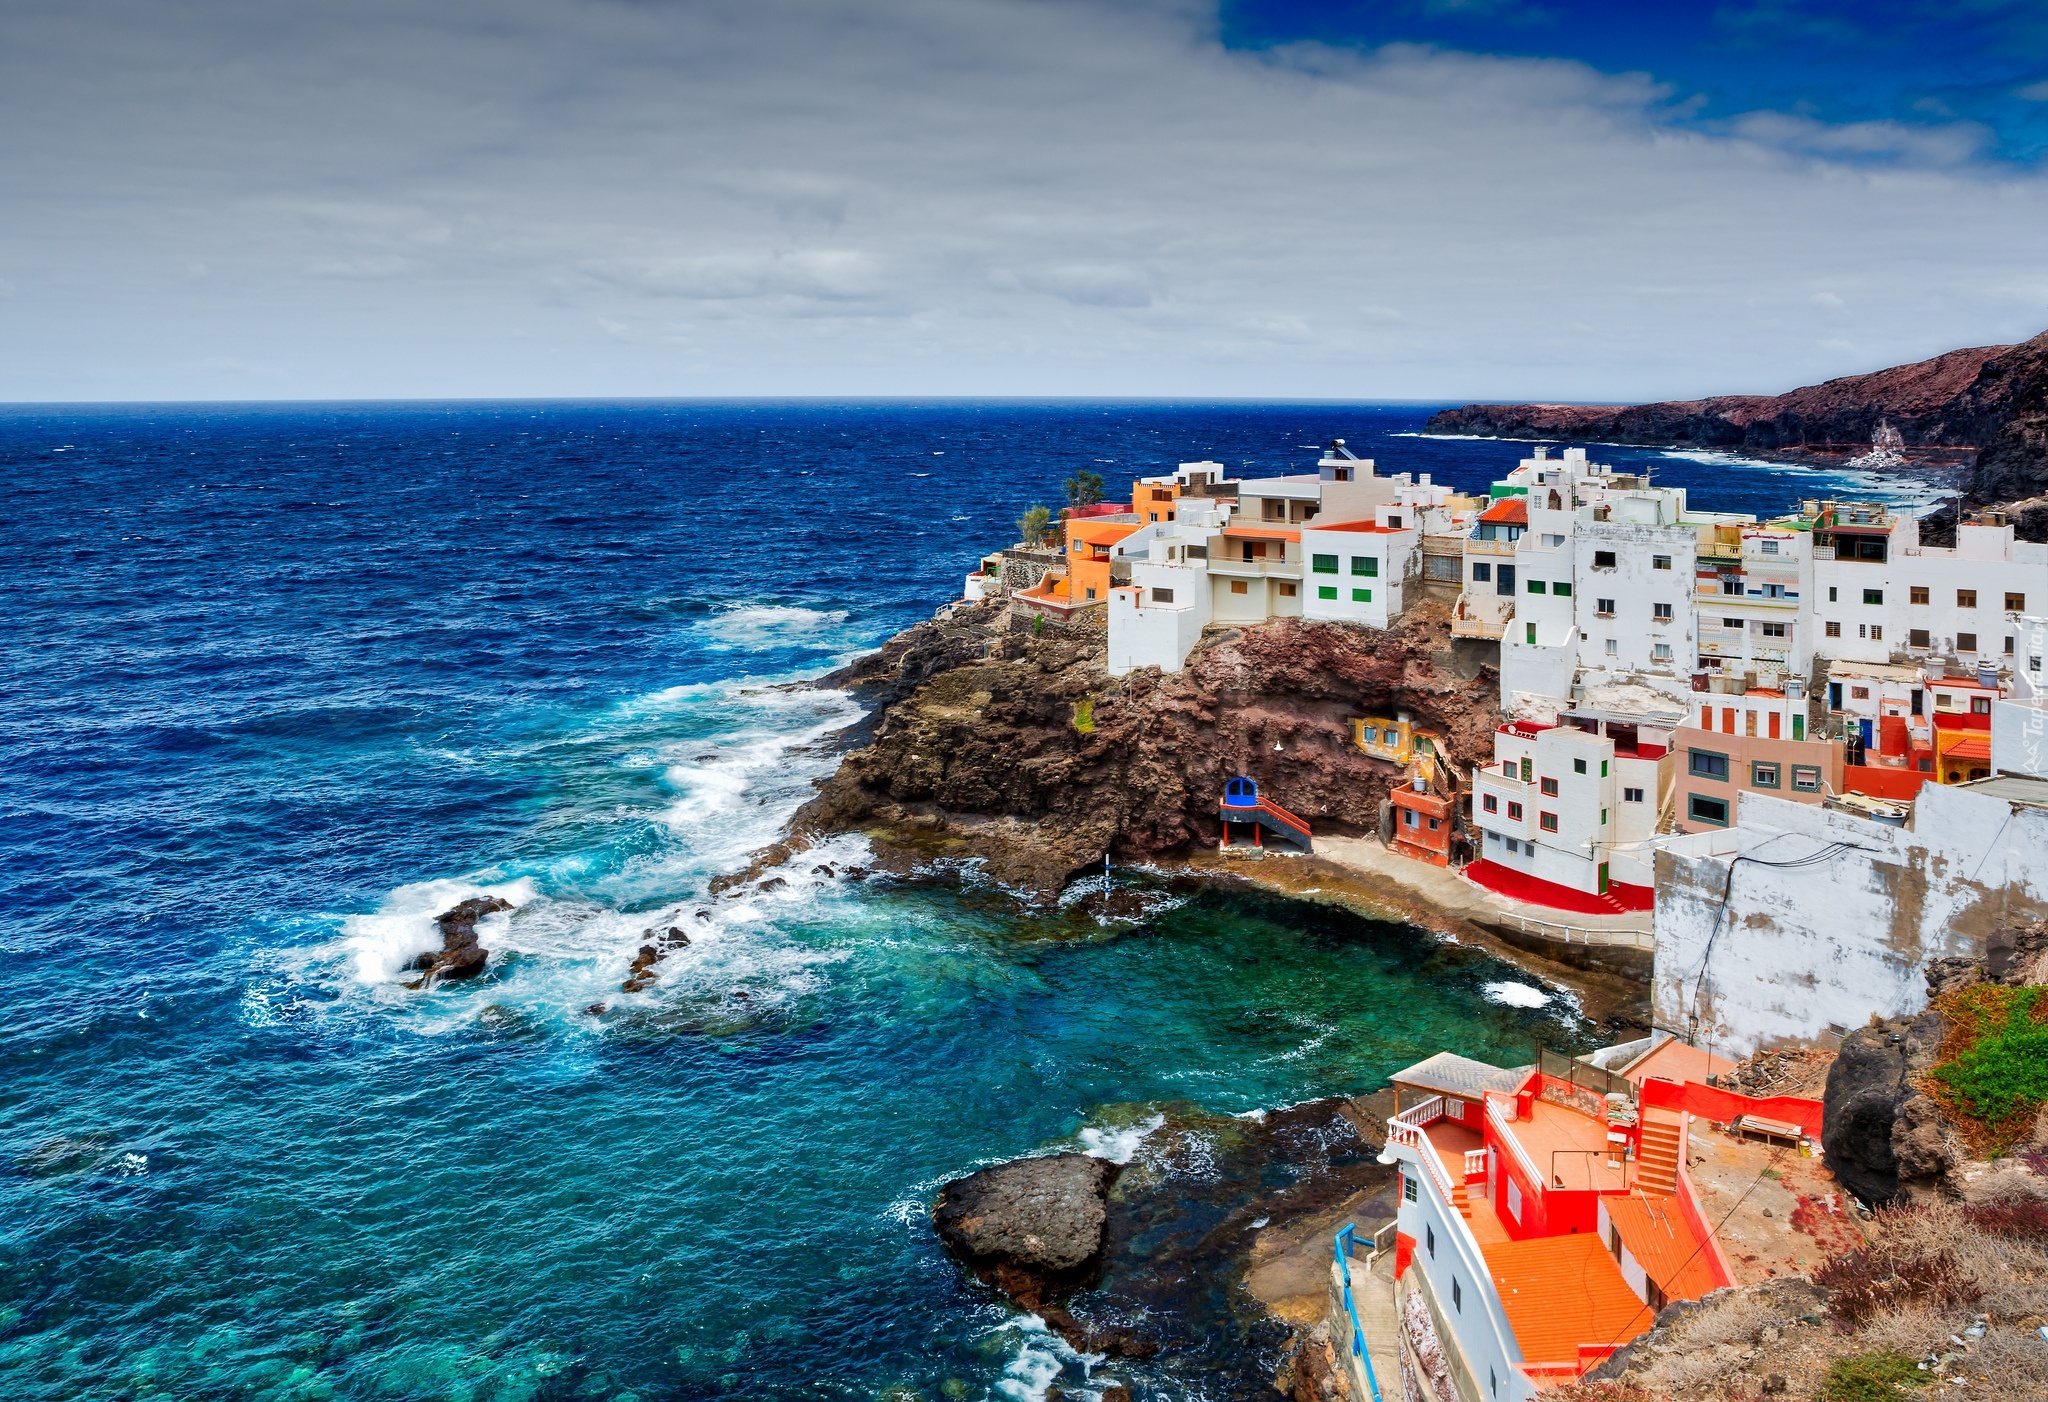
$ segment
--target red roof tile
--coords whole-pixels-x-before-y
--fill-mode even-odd
[[[1614,1259],[1594,1234],[1580,1234],[1487,1245],[1481,1250],[1526,1362],[1578,1364],[1580,1346],[1614,1349],[1650,1328],[1654,1314],[1629,1288]]]
[[[1648,1196],[1638,1193],[1626,1196],[1608,1196],[1602,1203],[1621,1236],[1624,1246],[1669,1299],[1698,1299],[1716,1287],[1701,1241],[1679,1211],[1676,1199],[1668,1196]]]
[[[1483,522],[1493,523],[1528,524],[1528,511],[1526,499],[1518,497],[1503,499],[1487,509],[1478,519]]]

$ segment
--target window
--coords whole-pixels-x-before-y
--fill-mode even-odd
[[[1604,645],[1604,654],[1611,657],[1618,656],[1618,640],[1610,638],[1605,640]]]
[[[1317,596],[1319,600],[1335,601],[1338,597],[1338,589],[1333,586],[1318,586]]]
[[[1378,728],[1373,726],[1364,726],[1361,733],[1363,741],[1368,744],[1378,743]]]
[[[1527,593],[1540,595],[1545,593],[1545,581],[1530,579],[1527,583]]]
[[[1597,569],[1616,569],[1616,552],[1609,550],[1596,550],[1593,555],[1593,567]]]
[[[1403,1199],[1410,1202],[1418,1202],[1418,1185],[1417,1178],[1403,1173]]]
[[[1521,782],[1527,783],[1533,779],[1533,760],[1528,757],[1522,757],[1519,762],[1519,775]]]
[[[1728,805],[1726,800],[1695,794],[1690,796],[1689,815],[1693,821],[1716,826],[1728,826]]]
[[[1631,803],[1640,803],[1644,801],[1644,789],[1637,787],[1624,787],[1623,792],[1623,801]]]
[[[1825,637],[1836,638],[1841,637],[1841,624],[1837,621],[1827,621],[1824,626]]]
[[[1281,583],[1279,586],[1279,592],[1282,597],[1296,597],[1298,592],[1298,587],[1293,583]]]
[[[1586,774],[1588,771],[1588,766],[1586,761],[1582,759],[1574,759],[1573,764],[1575,774]]]
[[[1667,621],[1672,619],[1674,615],[1674,606],[1670,603],[1661,603],[1653,603],[1653,619]]]
[[[1791,771],[1792,786],[1796,791],[1807,792],[1817,792],[1821,786],[1821,770],[1818,766],[1794,765]]]
[[[1696,776],[1726,781],[1729,773],[1728,759],[1725,754],[1695,749],[1689,750],[1689,772]]]
[[[1093,586],[1086,587],[1086,598],[1093,601],[1097,596],[1097,589]]]
[[[1870,699],[1871,694],[1869,686],[1851,686],[1850,691],[1851,699],[1866,700]]]
[[[1671,645],[1664,643],[1657,643],[1652,646],[1652,657],[1654,661],[1670,661],[1674,658]]]
[[[1462,1312],[1462,1297],[1461,1282],[1454,1277],[1452,1283],[1452,1297],[1455,1311]]]
[[[1743,625],[1743,620],[1738,618],[1724,617],[1721,621],[1724,628],[1732,630],[1739,630]]]
[[[1232,580],[1230,586],[1230,592],[1239,595],[1243,595],[1248,593],[1248,582],[1241,580]]]
[[[1523,817],[1523,804],[1511,801],[1508,805],[1508,818],[1512,821],[1521,821]]]
[[[1425,1224],[1425,1242],[1428,1254],[1433,1257],[1436,1255],[1436,1242],[1432,1225]]]
[[[1608,811],[1605,807],[1600,810],[1600,825],[1605,826],[1608,822]]]
[[[1551,534],[1547,533],[1542,536],[1543,545],[1554,548],[1563,546],[1566,538],[1561,534]]]
[[[1600,776],[1603,778],[1608,777],[1609,771],[1609,761],[1604,759],[1601,761]]]
[[[1558,818],[1554,813],[1546,812],[1539,812],[1539,826],[1544,831],[1554,833],[1558,831]]]
[[[1525,623],[1525,644],[1533,646],[1537,641],[1537,625],[1533,622]]]
[[[1412,828],[1417,826],[1417,815],[1414,809],[1402,809],[1404,825]]]
[[[1482,797],[1482,807],[1484,812],[1491,813],[1498,813],[1498,799],[1496,795],[1487,794]]]
[[[1780,766],[1774,762],[1755,761],[1751,766],[1751,782],[1753,787],[1775,789],[1780,787]]]
[[[1869,636],[1871,640],[1882,640],[1883,636],[1883,630],[1882,625],[1870,625],[1869,632]]]
[[[1523,1199],[1519,1186],[1513,1177],[1508,1176],[1506,1200],[1510,1215],[1516,1222],[1521,1223],[1523,1208]]]
[[[1559,597],[1570,597],[1572,593],[1572,587],[1569,582],[1557,581],[1552,584],[1552,594]]]
[[[1652,555],[1652,569],[1667,571],[1672,570],[1672,557],[1665,555]]]
[[[1828,602],[1837,602],[1837,588],[1831,586],[1828,590]]]
[[[1976,697],[1971,699],[1971,713],[1977,715],[1989,715],[1991,706],[1990,697]]]
[[[1318,573],[1338,573],[1338,555],[1332,554],[1315,553],[1312,558],[1312,571]]]
[[[1958,632],[1956,636],[1956,648],[1958,652],[1968,652],[1973,653],[1978,650],[1977,644],[1978,640],[1975,633]]]
[[[1760,635],[1767,638],[1776,638],[1781,639],[1787,637],[1787,625],[1782,623],[1759,623]]]
[[[1908,645],[1913,648],[1925,649],[1931,647],[1930,631],[1926,629],[1909,629],[1908,638]]]
[[[1603,617],[1613,617],[1616,611],[1614,599],[1596,599],[1596,615]]]
[[[1767,555],[1775,555],[1779,553],[1779,541],[1772,539],[1764,539],[1759,544],[1760,553]]]
[[[2007,592],[2004,597],[2004,608],[2006,612],[2024,613],[2026,604],[2026,598],[2025,593]]]
[[[1506,838],[1505,845],[1511,854],[1519,854],[1520,850],[1520,844],[1518,840],[1513,838]]]
[[[2009,657],[2015,652],[2015,638],[2011,635],[2005,635],[2004,640],[2003,653]]]
[[[1171,604],[1174,600],[1174,592],[1172,588],[1154,587],[1151,591],[1152,598],[1154,603]]]
[[[1555,778],[1545,777],[1540,780],[1540,792],[1545,796],[1557,796],[1559,792],[1559,784]]]
[[[1881,606],[1883,602],[1883,590],[1867,588],[1862,591],[1862,603],[1867,606]]]
[[[1930,591],[1928,587],[1914,586],[1909,589],[1909,602],[1913,605],[1928,605],[1930,601]]]
[[[1351,573],[1355,576],[1371,578],[1378,578],[1379,568],[1379,562],[1377,558],[1368,556],[1362,557],[1354,555],[1351,559]]]
[[[1491,565],[1487,563],[1474,563],[1471,568],[1473,582],[1491,582]]]
[[[1977,591],[1973,589],[1957,589],[1956,594],[1956,607],[1961,608],[1967,608],[1974,609],[1977,605]]]
[[[1428,827],[1432,832],[1440,830],[1440,820],[1434,817],[1428,818]]]
[[[2042,656],[2039,654],[2030,654],[2028,661],[2028,671],[2037,673],[2042,671]]]
[[[1368,588],[1353,588],[1352,593],[1352,601],[1359,603],[1370,603],[1372,599],[1372,590]]]
[[[1744,593],[1743,585],[1739,577],[1729,576],[1723,578],[1721,582],[1722,595],[1730,596],[1740,596]]]

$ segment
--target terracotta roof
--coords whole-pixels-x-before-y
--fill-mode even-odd
[[[1493,523],[1528,524],[1528,511],[1526,498],[1514,497],[1501,500],[1481,514],[1478,519],[1483,522]]]
[[[1526,1362],[1578,1364],[1580,1345],[1598,1348],[1619,1347],[1650,1328],[1653,1312],[1630,1290],[1615,1261],[1595,1234],[1584,1233],[1483,1246],[1481,1252]]]
[[[1648,1196],[1639,1192],[1628,1196],[1613,1195],[1601,1201],[1621,1236],[1624,1247],[1669,1299],[1698,1299],[1716,1287],[1701,1241],[1679,1211],[1677,1199],[1667,1196]]]
[[[1949,746],[1944,752],[1945,759],[1971,759],[1989,761],[1991,757],[1991,748],[1988,738],[1974,736]]]
[[[1300,531],[1273,527],[1233,525],[1224,529],[1222,533],[1225,537],[1244,539],[1291,541],[1299,541]]]

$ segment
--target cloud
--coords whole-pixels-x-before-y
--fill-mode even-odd
[[[2048,192],[2037,172],[1980,165],[1978,129],[1756,113],[1709,132],[1675,121],[1684,100],[1654,76],[1405,45],[1364,52],[1301,44],[1251,53],[1222,47],[1215,5],[1176,0],[369,0],[342,7],[278,7],[263,0],[14,0],[0,74],[0,264],[26,289],[0,321],[0,377],[19,396],[202,397],[233,386],[208,364],[260,364],[279,395],[766,393],[1243,394],[1620,398],[1771,389],[2048,326],[2037,252]]]
[[[2043,80],[2014,89],[2014,95],[2024,100],[2038,102],[2048,102],[2048,80]]]

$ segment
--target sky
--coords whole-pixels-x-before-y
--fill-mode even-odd
[[[763,395],[1044,395],[1629,401],[1784,388],[2048,329],[2048,4],[1915,0],[1599,0],[391,0],[10,0],[0,12],[0,400]]]

